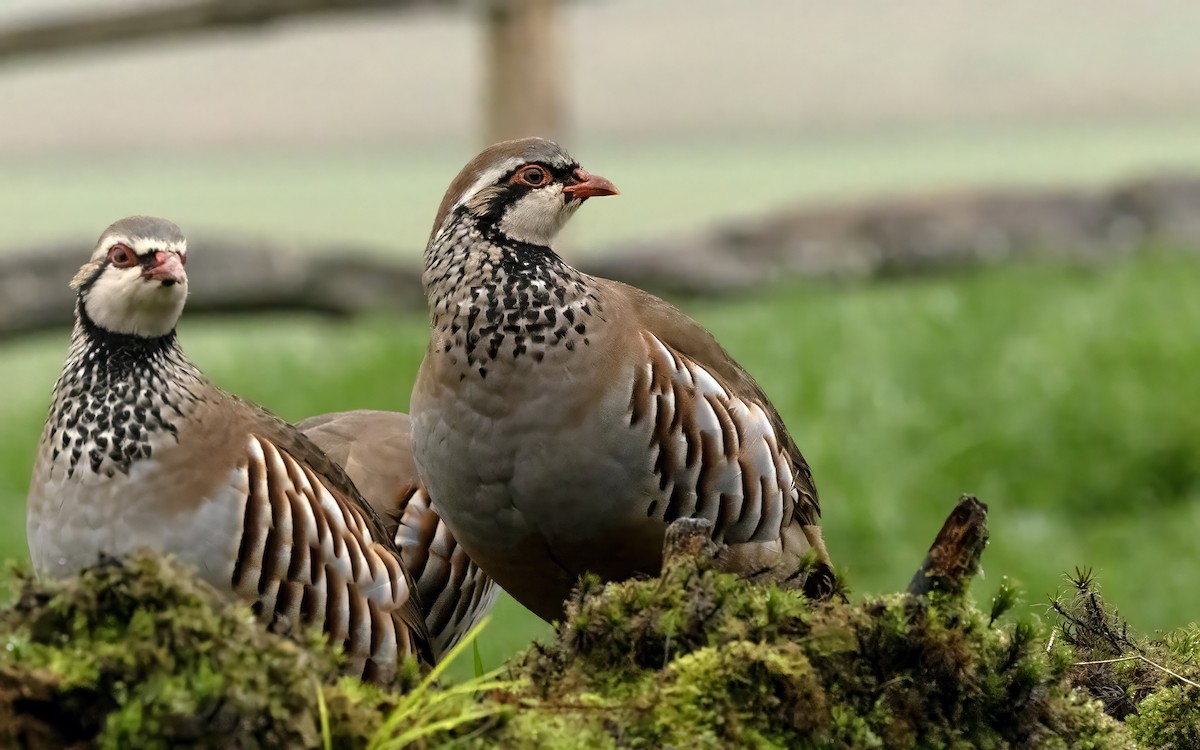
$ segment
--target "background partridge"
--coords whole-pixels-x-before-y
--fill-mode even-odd
[[[71,284],[77,291],[76,321],[66,362],[55,386],[29,489],[27,531],[32,562],[40,575],[67,576],[97,562],[102,554],[121,556],[143,547],[172,555],[191,566],[215,588],[251,601],[261,616],[277,625],[323,626],[332,641],[344,645],[353,670],[382,683],[394,677],[398,660],[418,651],[429,657],[426,629],[411,582],[384,527],[343,471],[298,430],[260,408],[217,389],[187,358],[177,344],[175,326],[187,296],[186,243],[178,227],[160,218],[130,217],[109,226]]]
[[[744,574],[804,585],[810,593],[822,593],[833,581],[818,523],[818,499],[809,469],[777,412],[758,385],[701,326],[664,301],[630,286],[584,274],[564,262],[549,246],[554,236],[587,198],[618,193],[610,181],[587,173],[558,145],[537,137],[492,145],[467,164],[452,183],[441,204],[425,254],[424,286],[431,312],[431,340],[412,395],[413,448],[417,466],[437,509],[471,557],[507,591],[544,619],[558,618],[572,585],[584,571],[613,579],[659,572],[665,526],[678,517],[700,517],[712,521],[714,538],[729,545],[726,564]]]
[[[296,424],[330,458],[340,464],[383,521],[386,530],[400,550],[402,562],[415,582],[436,653],[445,653],[478,623],[494,604],[501,590],[481,571],[455,539],[446,525],[432,508],[429,497],[417,474],[411,451],[411,427],[408,415],[395,412],[363,410],[319,415]]]

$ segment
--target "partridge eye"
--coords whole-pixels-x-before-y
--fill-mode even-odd
[[[524,184],[533,187],[539,187],[544,185],[548,180],[548,176],[544,169],[535,166],[523,169],[519,174],[520,181]]]
[[[131,248],[123,244],[116,244],[110,248],[108,255],[109,260],[111,264],[119,268],[130,268],[137,264],[137,259],[136,255]]]

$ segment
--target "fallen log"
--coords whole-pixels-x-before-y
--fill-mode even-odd
[[[963,191],[947,195],[888,199],[851,205],[787,208],[760,219],[745,219],[692,236],[631,245],[596,253],[580,263],[582,270],[666,295],[712,295],[741,291],[787,279],[874,278],[950,272],[1010,260],[1050,258],[1092,264],[1126,256],[1149,244],[1168,250],[1200,250],[1200,178],[1164,177],[1121,183],[1108,190],[1074,189]],[[419,268],[377,259],[418,256],[412,251],[346,246],[308,248],[244,238],[200,235],[191,243],[189,316],[243,312],[308,312],[331,315],[351,315],[371,311],[418,310],[424,308]],[[83,260],[82,244],[63,244],[0,254],[0,339],[70,325],[72,305],[67,283]]]
[[[1150,244],[1172,250],[1200,250],[1200,176],[1159,175],[1121,182],[1106,189],[1079,188],[974,189],[826,205],[803,205],[778,209],[759,217],[745,217],[690,235],[636,244],[597,257],[586,270],[652,290],[698,295],[734,292],[790,278],[877,278],[951,272],[1014,260],[1045,259],[1090,264],[1121,258]]]

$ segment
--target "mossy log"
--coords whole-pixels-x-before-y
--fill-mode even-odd
[[[500,674],[458,687],[421,684],[414,666],[393,691],[369,687],[339,675],[340,656],[315,635],[288,636],[267,632],[242,605],[223,605],[211,590],[169,562],[151,557],[109,562],[64,582],[40,582],[23,573],[10,582],[17,599],[0,612],[0,747],[212,748],[337,748],[466,747],[470,748],[805,747],[1134,748],[1130,725],[1141,720],[1144,737],[1187,737],[1195,703],[1186,683],[1166,679],[1141,696],[1126,725],[1108,714],[1080,677],[1073,648],[1029,617],[1006,623],[999,607],[986,615],[966,593],[986,539],[986,506],[966,497],[946,521],[910,591],[858,600],[809,601],[801,592],[753,583],[722,571],[719,551],[702,522],[678,523],[666,535],[664,572],[657,578],[605,584],[591,577],[580,582],[553,637],[513,658]],[[1091,620],[1063,604],[1079,623]]]

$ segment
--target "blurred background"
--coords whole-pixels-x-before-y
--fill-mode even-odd
[[[427,331],[416,274],[431,220],[448,181],[481,146],[500,137],[538,133],[558,137],[587,169],[613,179],[622,197],[587,205],[564,236],[563,253],[578,265],[657,290],[708,326],[767,390],[814,468],[829,549],[857,595],[905,586],[960,492],[975,493],[991,507],[992,538],[976,593],[985,602],[1006,575],[1021,584],[1026,611],[1039,614],[1068,569],[1089,566],[1134,627],[1153,631],[1200,619],[1195,591],[1200,572],[1200,161],[1200,6],[1188,0],[993,3],[986,0],[472,0],[0,0],[0,558],[24,558],[24,498],[34,450],[67,342],[72,299],[65,285],[107,223],[133,213],[173,218],[191,237],[193,295],[180,332],[189,355],[219,384],[293,420],[351,407],[405,410]],[[485,663],[495,664],[548,628],[509,600],[479,644]]]

